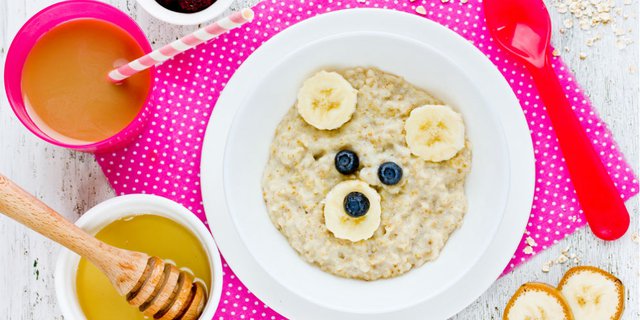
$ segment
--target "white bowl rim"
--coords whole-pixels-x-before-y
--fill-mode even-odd
[[[378,9],[353,9],[327,13],[304,21],[282,32],[264,44],[244,62],[229,81],[219,99],[206,132],[201,162],[201,178],[204,207],[209,221],[213,221],[212,228],[230,265],[251,291],[277,311],[288,317],[306,315],[310,318],[361,319],[384,319],[392,317],[423,317],[426,311],[435,318],[449,317],[470,303],[495,281],[517,247],[527,222],[533,195],[535,169],[532,144],[526,122],[516,97],[506,81],[486,56],[454,32],[432,21],[402,12]],[[327,309],[295,295],[276,285],[277,281],[268,278],[264,271],[256,268],[254,260],[246,251],[235,230],[231,230],[232,220],[225,208],[224,194],[221,190],[222,168],[222,158],[219,148],[224,148],[224,139],[235,111],[231,106],[242,102],[246,93],[246,86],[239,90],[240,78],[253,84],[256,72],[258,51],[269,51],[271,56],[291,51],[307,41],[339,32],[351,32],[360,30],[388,32],[392,30],[420,41],[431,43],[435,40],[428,36],[438,36],[439,47],[446,47],[451,57],[477,75],[481,74],[494,80],[488,88],[491,93],[497,94],[498,102],[504,112],[500,117],[511,121],[504,123],[510,145],[514,173],[520,180],[510,194],[507,210],[511,210],[512,214],[506,215],[500,227],[501,237],[492,242],[493,250],[482,258],[483,265],[464,278],[479,277],[475,287],[471,287],[459,292],[455,300],[445,300],[452,294],[442,295],[429,304],[439,308],[427,310],[425,304],[397,312],[378,314],[349,314]],[[384,17],[390,19],[384,24],[379,23]]]
[[[417,49],[430,52],[453,64],[454,62],[432,46],[408,37],[386,32],[356,31],[354,32],[344,32],[311,41],[285,56],[279,61],[273,61],[272,65],[262,75],[265,80],[270,75],[282,64],[290,63],[292,57],[300,57],[302,52],[313,50],[315,46],[326,46],[333,47],[330,42],[357,37],[369,38],[367,37],[380,38],[394,42],[410,43]],[[409,308],[419,304],[447,290],[448,288],[441,288],[428,296],[422,296],[416,301],[407,301],[401,305],[386,306],[382,305],[377,309],[370,309],[357,311],[353,309],[337,307],[298,292],[297,288],[289,286],[270,272],[264,262],[256,259],[259,266],[281,285],[288,290],[307,300],[327,308],[332,308],[341,312],[366,314],[387,313]],[[234,115],[226,138],[223,154],[224,160],[224,166],[223,181],[226,199],[225,203],[229,212],[233,212],[231,209],[233,192],[227,192],[232,176],[229,169],[235,161],[227,157],[230,147],[233,146],[238,134],[243,131],[236,128],[237,123],[246,112],[250,112],[247,108],[250,104],[238,104],[237,110]],[[496,233],[492,233],[484,240],[482,249],[478,251],[479,255],[465,262],[465,271],[451,278],[451,282],[455,283],[473,268],[481,258],[483,253],[489,249],[489,244],[496,238]],[[505,145],[505,149],[507,149],[504,128],[494,114],[488,116],[497,122],[493,123],[499,132],[500,143]],[[500,219],[495,219],[495,226],[492,230],[496,231],[504,218],[507,198],[497,206],[501,209]],[[391,278],[375,280],[378,283],[389,282],[401,276],[408,276],[415,275],[415,271]],[[250,245],[245,234],[239,231],[240,238],[247,249]],[[236,230],[240,230],[241,224],[234,214],[232,218]],[[456,70],[457,74],[465,75],[465,71],[453,65],[451,70]],[[448,242],[462,232],[458,229],[451,236]],[[246,91],[247,98],[254,95],[255,91]],[[505,178],[510,176],[510,168],[506,168]],[[504,151],[503,158],[508,159],[508,149]],[[509,189],[510,181],[505,181],[506,189]],[[469,208],[464,220],[469,220]],[[478,152],[474,149],[474,157]],[[258,161],[255,157],[251,161]],[[431,265],[437,261],[430,261]],[[464,118],[469,117],[463,113]],[[296,253],[296,258],[301,259]],[[420,266],[416,269],[423,270]],[[467,184],[470,178],[467,177]],[[266,206],[264,210],[266,215]],[[369,284],[374,282],[365,282]]]
[[[194,25],[202,23],[209,20],[216,19],[230,7],[234,0],[218,0],[205,9],[194,13],[182,13],[173,11],[164,7],[154,0],[136,0],[144,9],[149,14],[159,20],[177,25]]]
[[[217,309],[221,297],[223,285],[223,274],[220,254],[211,234],[202,222],[190,211],[178,203],[163,197],[146,194],[131,194],[116,197],[106,200],[91,208],[76,221],[76,225],[89,233],[94,234],[113,221],[127,217],[144,214],[156,214],[170,219],[189,229],[200,241],[208,257],[211,271],[211,287],[209,291],[209,297],[201,317],[206,320],[213,317]],[[62,248],[57,260],[54,273],[56,298],[64,317],[70,319],[86,319],[78,303],[75,288],[75,275],[80,257],[66,248]],[[68,278],[72,274],[72,279]]]

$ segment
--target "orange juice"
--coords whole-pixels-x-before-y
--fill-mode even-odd
[[[106,74],[113,68],[144,55],[143,49],[127,32],[110,23],[93,19],[78,19],[62,23],[46,33],[38,40],[28,55],[23,68],[21,85],[28,114],[35,124],[52,138],[70,143],[89,143],[101,141],[116,134],[127,126],[136,116],[142,108],[150,89],[151,79],[149,71],[142,72],[118,84],[110,83]]]

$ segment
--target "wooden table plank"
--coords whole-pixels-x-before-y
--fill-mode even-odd
[[[628,20],[619,19],[618,26],[631,31],[632,44],[624,50],[617,49],[611,25],[588,31],[576,29],[560,34],[557,27],[554,33],[554,44],[559,48],[571,48],[570,52],[561,51],[564,58],[612,131],[622,150],[638,173],[638,85],[638,3],[634,0],[632,5],[624,5],[625,0],[615,0],[616,4],[631,16]],[[92,156],[57,148],[41,141],[26,130],[14,116],[3,94],[0,103],[0,171],[16,181],[70,219],[75,220],[90,207],[114,195]],[[600,266],[618,275],[627,286],[627,306],[624,319],[640,319],[639,302],[639,246],[631,240],[633,234],[638,234],[638,196],[627,203],[632,215],[632,230],[621,240],[611,243],[598,240],[587,230],[581,230],[558,245],[540,254],[531,261],[498,281],[475,302],[453,319],[500,319],[502,310],[507,300],[521,283],[535,280],[555,284],[569,265],[556,266],[548,273],[540,272],[544,261],[557,257],[562,249],[571,246],[584,263]],[[0,215],[0,299],[0,317],[7,319],[63,319],[56,301],[52,276],[58,251],[58,246]],[[57,1],[49,0],[2,0],[0,4],[0,54],[2,66],[10,40],[24,22],[37,11]],[[154,46],[159,46],[196,28],[169,26],[151,17],[132,0],[113,0],[107,1],[133,16],[143,28]],[[565,17],[550,8],[554,25],[560,27]],[[588,47],[584,42],[598,33],[603,37],[592,47]],[[234,10],[256,0],[239,0],[233,5]],[[580,51],[588,54],[584,61],[579,58]]]

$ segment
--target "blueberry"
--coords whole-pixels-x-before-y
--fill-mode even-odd
[[[357,155],[353,151],[347,150],[342,150],[336,154],[334,162],[336,169],[342,174],[347,175],[352,174],[356,172],[359,166],[359,159]]]
[[[378,172],[378,176],[381,182],[386,185],[394,185],[398,183],[402,178],[403,172],[402,168],[397,164],[393,162],[386,162],[379,166]]]
[[[343,202],[344,209],[349,216],[356,218],[364,216],[368,212],[370,205],[368,198],[363,194],[359,192],[350,192],[345,198]]]

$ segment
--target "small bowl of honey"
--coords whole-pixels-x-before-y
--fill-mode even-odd
[[[111,5],[92,0],[71,0],[54,4],[37,13],[23,25],[13,40],[7,54],[4,77],[7,96],[14,112],[20,121],[37,136],[53,144],[72,149],[91,152],[108,151],[125,145],[133,140],[145,125],[147,116],[145,110],[152,89],[154,68],[143,71],[116,85],[108,80],[108,72],[151,51],[151,47],[144,33],[131,17]]]
[[[223,279],[221,257],[209,231],[199,219],[187,209],[179,204],[168,199],[156,196],[137,194],[116,197],[101,203],[87,211],[75,224],[104,242],[117,247],[146,253],[173,264],[188,272],[207,289],[208,298],[200,319],[211,319],[216,311],[222,291]],[[111,320],[136,320],[151,319],[129,304],[116,290],[106,276],[91,263],[68,250],[63,248],[57,261],[55,273],[55,284],[58,303],[65,318],[70,319]]]

